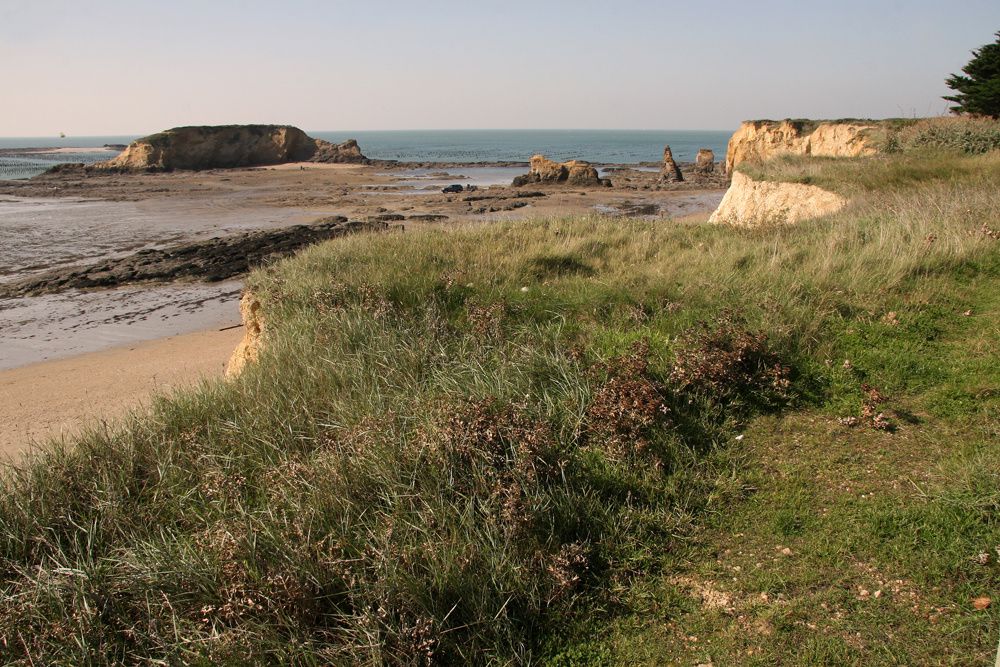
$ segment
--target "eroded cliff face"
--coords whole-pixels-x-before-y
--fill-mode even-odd
[[[786,120],[781,122],[769,121],[748,121],[743,123],[730,139],[726,159],[726,172],[731,175],[735,166],[746,161],[762,161],[781,155],[808,155],[820,157],[855,157],[874,154],[878,151],[872,138],[872,131],[877,128],[876,124],[840,122],[826,122],[812,123]]]
[[[739,172],[734,172],[731,184],[718,208],[710,217],[709,222],[749,226],[769,224],[790,224],[835,213],[848,204],[845,198],[816,186],[800,184],[757,181]]]
[[[253,293],[248,290],[241,296],[240,306],[241,318],[245,329],[244,336],[230,357],[225,372],[226,378],[233,378],[239,375],[247,365],[258,358],[262,345],[264,322],[260,303]]]
[[[175,128],[136,140],[114,159],[94,165],[94,169],[118,171],[167,171],[176,169],[199,170],[204,169],[261,166],[301,161],[363,163],[367,161],[354,139],[338,145],[314,139],[298,128],[278,125],[232,125],[228,126],[196,126]]]

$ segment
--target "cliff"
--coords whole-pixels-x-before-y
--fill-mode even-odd
[[[367,160],[354,140],[336,144],[312,138],[298,128],[282,125],[230,125],[226,126],[194,126],[174,128],[136,140],[114,159],[94,165],[94,169],[118,171],[167,171],[175,169],[199,170],[203,169],[259,166],[301,161],[363,163]]]
[[[847,199],[816,186],[793,183],[783,183],[753,180],[748,176],[736,171],[732,176],[732,181],[718,208],[710,217],[709,222],[749,226],[765,224],[789,224],[838,212],[846,205]]]
[[[853,157],[875,154],[878,150],[871,132],[879,127],[877,122],[853,121],[836,122],[826,121],[760,121],[745,121],[729,140],[726,161],[726,172],[731,175],[735,166],[744,161],[761,161],[782,155],[808,155],[820,157]]]

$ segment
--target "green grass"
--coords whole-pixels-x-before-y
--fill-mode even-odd
[[[798,183],[818,186],[853,198],[873,193],[877,198],[899,197],[903,206],[915,191],[932,187],[939,190],[939,195],[948,195],[947,189],[958,187],[983,196],[991,194],[984,189],[996,178],[991,174],[1000,167],[995,153],[972,157],[955,152],[929,152],[922,150],[898,155],[888,155],[872,158],[820,158],[804,156],[782,156],[763,163],[741,163],[738,170],[757,180]],[[961,203],[958,198],[946,197],[956,204]]]
[[[929,168],[910,155],[794,166],[822,182],[847,183],[853,202],[842,214],[799,226],[750,229],[590,218],[542,220],[345,238],[310,249],[249,278],[265,314],[265,352],[241,377],[161,399],[148,413],[63,444],[29,465],[6,471],[0,500],[0,656],[24,664],[180,663],[409,664],[656,664],[714,659],[720,664],[981,663],[995,642],[995,605],[980,613],[969,608],[969,596],[997,590],[999,567],[968,560],[1000,544],[996,492],[1000,461],[990,445],[997,436],[1000,243],[988,234],[1000,217],[1000,157],[991,156],[942,158]],[[877,386],[890,431],[873,430],[861,410]],[[860,417],[853,429],[836,420]]]

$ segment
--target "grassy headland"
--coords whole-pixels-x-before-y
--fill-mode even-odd
[[[138,662],[356,664],[656,664],[714,659],[718,664],[983,663],[995,646],[999,601],[977,610],[1000,586],[1000,496],[998,327],[1000,323],[1000,153],[975,157],[946,153],[768,164],[849,194],[853,204],[837,216],[796,226],[750,229],[595,218],[542,220],[400,234],[357,235],[317,246],[250,277],[267,317],[264,355],[234,382],[215,383],[159,401],[152,411],[67,444],[3,478],[0,506],[0,656],[26,664]]]

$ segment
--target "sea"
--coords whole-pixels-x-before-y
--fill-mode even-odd
[[[557,160],[581,159],[600,164],[632,164],[661,161],[664,145],[670,145],[675,161],[692,162],[699,149],[708,148],[714,151],[717,160],[723,159],[731,130],[393,130],[389,131],[307,131],[311,136],[333,142],[356,139],[365,155],[371,158],[407,162],[526,162],[532,154],[540,153]],[[0,137],[0,149],[35,148],[63,149],[59,152],[0,153],[0,179],[17,179],[30,178],[59,163],[76,162],[90,163],[108,159],[116,154],[112,151],[71,152],[65,149],[102,147],[106,144],[128,144],[139,136],[117,136],[23,137]]]

